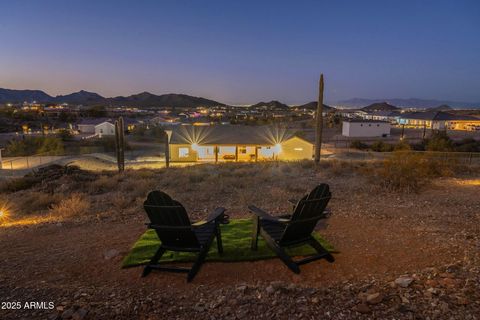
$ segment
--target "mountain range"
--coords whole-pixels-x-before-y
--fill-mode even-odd
[[[128,96],[121,96],[109,98],[103,97],[99,94],[82,90],[77,92],[66,95],[51,96],[40,90],[18,90],[4,89],[0,88],[0,104],[31,102],[35,101],[39,103],[55,103],[59,104],[64,103],[89,106],[94,105],[128,106],[147,107],[171,107],[175,108],[204,106],[208,107],[213,106],[224,105],[224,104],[213,100],[181,94],[169,94],[157,95],[146,92]]]
[[[421,108],[434,108],[443,105],[447,105],[453,108],[480,108],[480,103],[461,102],[457,101],[452,101],[429,99],[421,99],[413,98],[405,99],[401,98],[389,99],[374,99],[354,98],[352,99],[344,100],[336,102],[335,105],[354,108],[358,108],[367,106],[376,103],[383,103],[385,102],[391,105],[404,108],[404,107]]]
[[[74,93],[63,95],[51,96],[40,90],[22,90],[6,89],[0,88],[0,104],[31,102],[36,101],[40,103],[64,103],[87,106],[96,105],[123,106],[152,107],[170,107],[177,108],[206,106],[204,107],[223,106],[227,104],[205,98],[192,96],[184,94],[168,94],[156,95],[148,92],[144,92],[128,96],[122,96],[107,98],[96,93],[83,90]],[[353,98],[353,99],[338,101],[335,105],[353,108],[359,108],[378,103],[387,103],[390,105],[399,107],[428,108],[434,108],[446,105],[451,106],[451,108],[480,108],[480,103],[475,103],[426,99],[418,99],[414,98],[406,99],[373,99]],[[277,109],[286,109],[290,106],[276,100],[268,102],[260,102],[251,106],[255,107],[264,106]],[[298,106],[299,107],[310,109],[316,109],[317,101],[314,101]],[[326,109],[331,108],[325,104]]]

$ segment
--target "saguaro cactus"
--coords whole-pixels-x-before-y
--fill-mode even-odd
[[[124,160],[125,162],[124,155],[125,146],[124,137],[124,125],[123,118],[119,117],[117,121],[115,121],[115,143],[118,169],[120,173],[121,172],[124,171],[125,167]]]
[[[320,160],[321,146],[322,141],[323,121],[323,101],[324,83],[323,74],[320,75],[319,86],[319,93],[317,106],[316,117],[316,123],[315,146],[315,163],[319,164]]]

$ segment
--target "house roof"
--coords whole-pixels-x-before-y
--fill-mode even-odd
[[[367,113],[370,115],[374,116],[378,116],[393,117],[401,115],[399,114],[401,113],[397,111],[385,110],[380,110],[376,111],[371,111]]]
[[[225,144],[264,145],[274,145],[288,140],[295,136],[292,132],[284,128],[280,128],[265,126],[224,125],[208,126],[194,126],[184,125],[173,128],[170,140],[170,144],[193,144],[195,143],[203,145]]]
[[[401,118],[406,119],[423,120],[436,121],[442,121],[465,120],[479,120],[479,119],[471,116],[465,115],[457,115],[441,111],[427,111],[425,112],[416,112],[406,113],[400,116]]]
[[[342,121],[344,122],[359,123],[391,123],[387,121],[378,120],[374,120],[360,119],[346,119]]]
[[[116,119],[108,118],[102,117],[104,118],[86,118],[81,120],[78,124],[81,125],[93,125],[95,126],[101,124],[105,122],[110,122],[108,123],[114,124]],[[132,118],[123,118],[124,120],[124,124],[128,125],[131,124],[136,124],[140,122],[136,119]]]
[[[109,118],[84,118],[77,124],[82,125],[95,125],[93,126],[100,124],[104,122],[111,121],[111,119]]]

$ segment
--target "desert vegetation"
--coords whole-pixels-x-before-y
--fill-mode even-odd
[[[43,316],[86,319],[107,318],[127,319],[152,317],[163,318],[201,317],[205,311],[217,318],[250,318],[261,313],[264,318],[287,318],[302,313],[340,319],[362,317],[385,318],[467,318],[479,311],[478,240],[480,170],[453,162],[443,162],[406,150],[395,151],[383,161],[322,161],[318,167],[311,161],[290,162],[208,164],[184,167],[116,171],[86,171],[74,166],[50,166],[21,178],[3,181],[0,186],[0,207],[7,215],[0,219],[0,248],[5,262],[0,267],[0,295],[14,299],[34,299],[40,295],[55,300],[55,309],[46,311],[24,310],[19,312],[25,319]],[[226,207],[231,218],[250,217],[247,205],[254,204],[276,214],[289,213],[292,207],[287,199],[300,197],[321,181],[329,184],[334,195],[329,206],[333,213],[321,233],[339,251],[334,264],[319,262],[303,266],[301,275],[295,275],[276,260],[233,263],[207,263],[192,284],[187,285],[183,275],[157,274],[141,279],[139,269],[120,269],[122,259],[145,229],[146,217],[142,207],[146,194],[153,189],[163,190],[185,205],[192,221],[202,219],[217,206]],[[7,311],[4,317],[18,317],[19,311]]]
[[[359,150],[369,150],[377,152],[391,152],[397,150],[433,151],[434,152],[480,152],[480,141],[470,138],[466,138],[456,141],[452,140],[444,131],[439,131],[419,143],[409,143],[406,141],[401,141],[397,143],[389,143],[381,141],[376,141],[370,145],[358,140],[354,140],[350,143],[350,147]]]

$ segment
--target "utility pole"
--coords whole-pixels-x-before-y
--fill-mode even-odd
[[[321,147],[322,140],[323,120],[323,101],[324,85],[324,81],[323,74],[320,75],[319,86],[319,91],[317,107],[316,116],[316,121],[315,144],[315,162],[317,165],[320,161]]]

